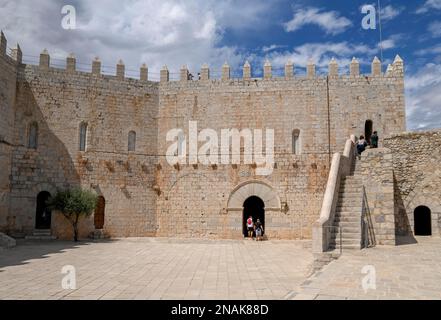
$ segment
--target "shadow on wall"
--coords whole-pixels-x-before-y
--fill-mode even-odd
[[[83,171],[88,171],[82,160],[73,155],[79,149],[72,149],[70,154],[66,145],[58,137],[63,136],[66,141],[72,141],[72,147],[76,142],[77,129],[73,135],[75,110],[70,110],[73,98],[69,96],[69,91],[64,92],[63,88],[49,88],[45,84],[41,86],[37,83],[41,79],[37,74],[31,84],[23,79],[25,66],[21,66],[19,73],[22,77],[18,79],[17,92],[15,127],[16,145],[14,149],[13,165],[14,171],[12,178],[12,194],[10,212],[8,219],[7,233],[17,237],[32,234],[37,225],[37,195],[42,192],[48,192],[53,196],[57,190],[80,186],[80,176]],[[49,225],[55,235],[60,236],[57,230],[68,230],[68,221],[58,218],[59,213],[53,213],[51,221]],[[72,119],[71,123],[59,123],[47,124],[46,119],[59,112],[70,112]],[[44,98],[45,94],[40,92],[41,97],[35,95],[33,88],[48,88],[47,90],[56,90],[63,93],[50,100]],[[36,124],[38,128],[36,138],[31,136],[34,131],[29,129]]]
[[[23,265],[28,264],[30,260],[40,259],[44,259],[53,254],[61,254],[66,251],[76,249],[96,243],[110,244],[119,241],[117,240],[84,241],[75,243],[67,241],[39,242],[41,241],[35,242],[23,240],[17,240],[17,246],[2,252],[2,258],[0,259],[0,272],[4,271],[1,268],[12,266]],[[61,263],[68,265],[73,263],[73,261],[67,261]],[[60,271],[61,273],[61,266]]]
[[[398,187],[398,183],[394,172],[393,176],[394,186],[394,206],[396,242],[396,245],[405,245],[418,243],[414,236],[412,230],[408,216],[406,211],[405,206]]]

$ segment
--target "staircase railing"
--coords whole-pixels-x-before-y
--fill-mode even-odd
[[[333,226],[338,199],[340,184],[342,178],[350,174],[352,165],[355,160],[355,136],[353,134],[346,142],[343,154],[337,153],[334,154],[332,160],[327,184],[320,213],[320,218],[313,224],[313,252],[325,252],[329,249],[332,236],[331,230]]]
[[[374,247],[376,244],[375,234],[373,226],[372,218],[370,210],[367,196],[365,186],[362,186],[363,193],[362,212],[361,223],[362,229],[361,227],[362,233],[362,247],[367,248]]]

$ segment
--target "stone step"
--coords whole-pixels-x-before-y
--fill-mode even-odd
[[[351,228],[361,228],[361,221],[358,220],[353,222],[351,221],[334,221],[333,225],[334,227]]]
[[[54,236],[50,236],[44,235],[40,236],[30,235],[31,236],[26,236],[25,239],[28,240],[45,241],[50,241],[55,240],[58,238]]]
[[[342,240],[350,240],[354,239],[355,240],[360,240],[361,238],[361,233],[359,232],[355,232],[351,233],[347,232],[342,232]],[[334,236],[336,240],[338,240],[339,242],[340,236],[340,232],[331,233],[333,234],[331,235]]]
[[[334,219],[334,224],[335,222],[336,226],[341,226],[341,227],[345,226],[348,227],[349,225],[347,224],[361,224],[361,223],[360,219],[348,217],[338,217]]]
[[[354,204],[355,205],[350,204],[346,204],[342,205],[338,204],[337,203],[336,212],[340,213],[342,212],[351,214],[354,213],[354,214],[360,212],[361,215],[362,208],[362,207],[363,206]]]
[[[343,244],[342,246],[342,250],[361,250],[361,245],[359,244]],[[330,245],[329,248],[329,250],[338,250],[340,249],[340,245]]]
[[[50,236],[51,234],[51,230],[49,229],[36,229],[33,231],[33,235],[36,236]]]
[[[348,197],[344,198],[340,198],[338,199],[339,203],[338,204],[342,206],[348,204],[357,204],[359,203],[361,207],[362,202],[363,204],[363,199],[360,198],[362,197],[357,197],[351,198]]]
[[[347,234],[356,233],[361,233],[361,226],[356,227],[350,226],[345,226],[339,225],[341,226],[336,226],[336,228],[333,228],[331,232],[334,233],[340,233],[339,229],[340,230],[341,229],[343,233],[349,233]]]

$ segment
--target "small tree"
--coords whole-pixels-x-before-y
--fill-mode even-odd
[[[71,223],[74,233],[74,241],[78,242],[78,224],[81,216],[87,217],[91,215],[96,206],[98,198],[96,194],[91,191],[78,188],[71,189],[57,192],[57,194],[49,199],[47,204],[50,209],[62,213],[65,218]]]

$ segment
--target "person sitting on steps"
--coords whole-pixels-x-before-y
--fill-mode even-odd
[[[368,144],[367,143],[363,135],[361,135],[360,138],[357,143],[357,148],[358,158],[361,159],[361,155],[365,150]]]

